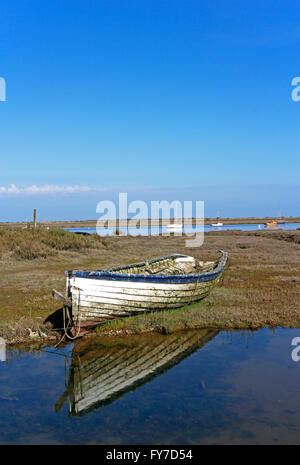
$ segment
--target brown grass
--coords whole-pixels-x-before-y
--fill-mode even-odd
[[[102,248],[106,243],[106,239],[102,238],[97,235],[81,235],[68,232],[64,230],[28,229],[22,230],[18,229],[14,230],[10,229],[0,229],[0,258],[9,258],[11,257],[22,260],[33,260],[39,258],[47,258],[58,254],[59,251],[74,250],[78,251],[86,249],[96,248]]]

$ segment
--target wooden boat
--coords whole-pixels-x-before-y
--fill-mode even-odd
[[[98,338],[83,340],[75,345],[72,354],[72,359],[69,372],[68,383],[66,390],[54,406],[57,413],[68,398],[69,402],[69,415],[79,417],[89,413],[98,408],[108,405],[127,393],[148,382],[177,364],[209,342],[218,334],[217,330],[202,329],[198,330],[183,331],[165,336],[158,334],[154,336],[146,336],[135,338],[110,338],[104,343]]]
[[[178,254],[163,257],[130,265],[103,270],[87,271],[66,271],[66,277],[67,298],[62,297],[66,306],[71,307],[71,317],[74,334],[81,335],[85,331],[112,318],[118,318],[141,313],[181,307],[206,297],[212,288],[220,279],[225,267],[228,256],[227,252],[220,251],[222,256],[216,261],[203,262],[189,256]],[[59,293],[54,290],[52,295],[59,298]]]
[[[220,216],[220,211],[218,211],[218,214],[216,218],[217,222],[211,224],[212,227],[222,227],[223,225],[223,223],[219,221],[221,217]]]

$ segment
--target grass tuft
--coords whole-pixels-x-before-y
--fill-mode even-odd
[[[103,238],[95,234],[91,235],[80,235],[64,230],[27,229],[23,230],[2,229],[0,232],[0,257],[9,256],[22,260],[34,260],[34,259],[51,257],[55,255],[60,251],[82,251],[86,249],[97,249],[107,247],[108,243],[107,238]]]

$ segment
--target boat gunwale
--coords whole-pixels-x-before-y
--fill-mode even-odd
[[[75,277],[88,279],[103,280],[129,281],[150,282],[157,283],[161,282],[170,283],[176,283],[202,281],[209,281],[217,278],[224,270],[228,257],[228,253],[221,250],[218,251],[223,255],[216,261],[217,265],[212,271],[202,273],[170,275],[163,274],[157,275],[122,273],[115,272],[118,269],[128,269],[134,267],[157,262],[167,259],[182,257],[187,257],[184,255],[176,254],[138,263],[120,267],[114,269],[114,271],[109,271],[113,269],[106,270],[84,271],[70,271],[65,273],[71,278]]]

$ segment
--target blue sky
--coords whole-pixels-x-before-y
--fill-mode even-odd
[[[35,206],[43,219],[75,219],[96,218],[96,205],[99,200],[114,198],[117,192],[130,192],[130,199],[155,199],[204,200],[207,216],[217,215],[217,208],[226,216],[275,215],[279,205],[285,214],[300,215],[298,204],[300,163],[299,150],[300,104],[291,100],[292,78],[300,75],[300,8],[297,2],[288,0],[164,1],[151,0],[135,1],[70,0],[45,2],[38,0],[2,0],[1,5],[0,28],[0,74],[7,82],[7,102],[0,102],[1,167],[0,180],[0,220],[26,220]]]

